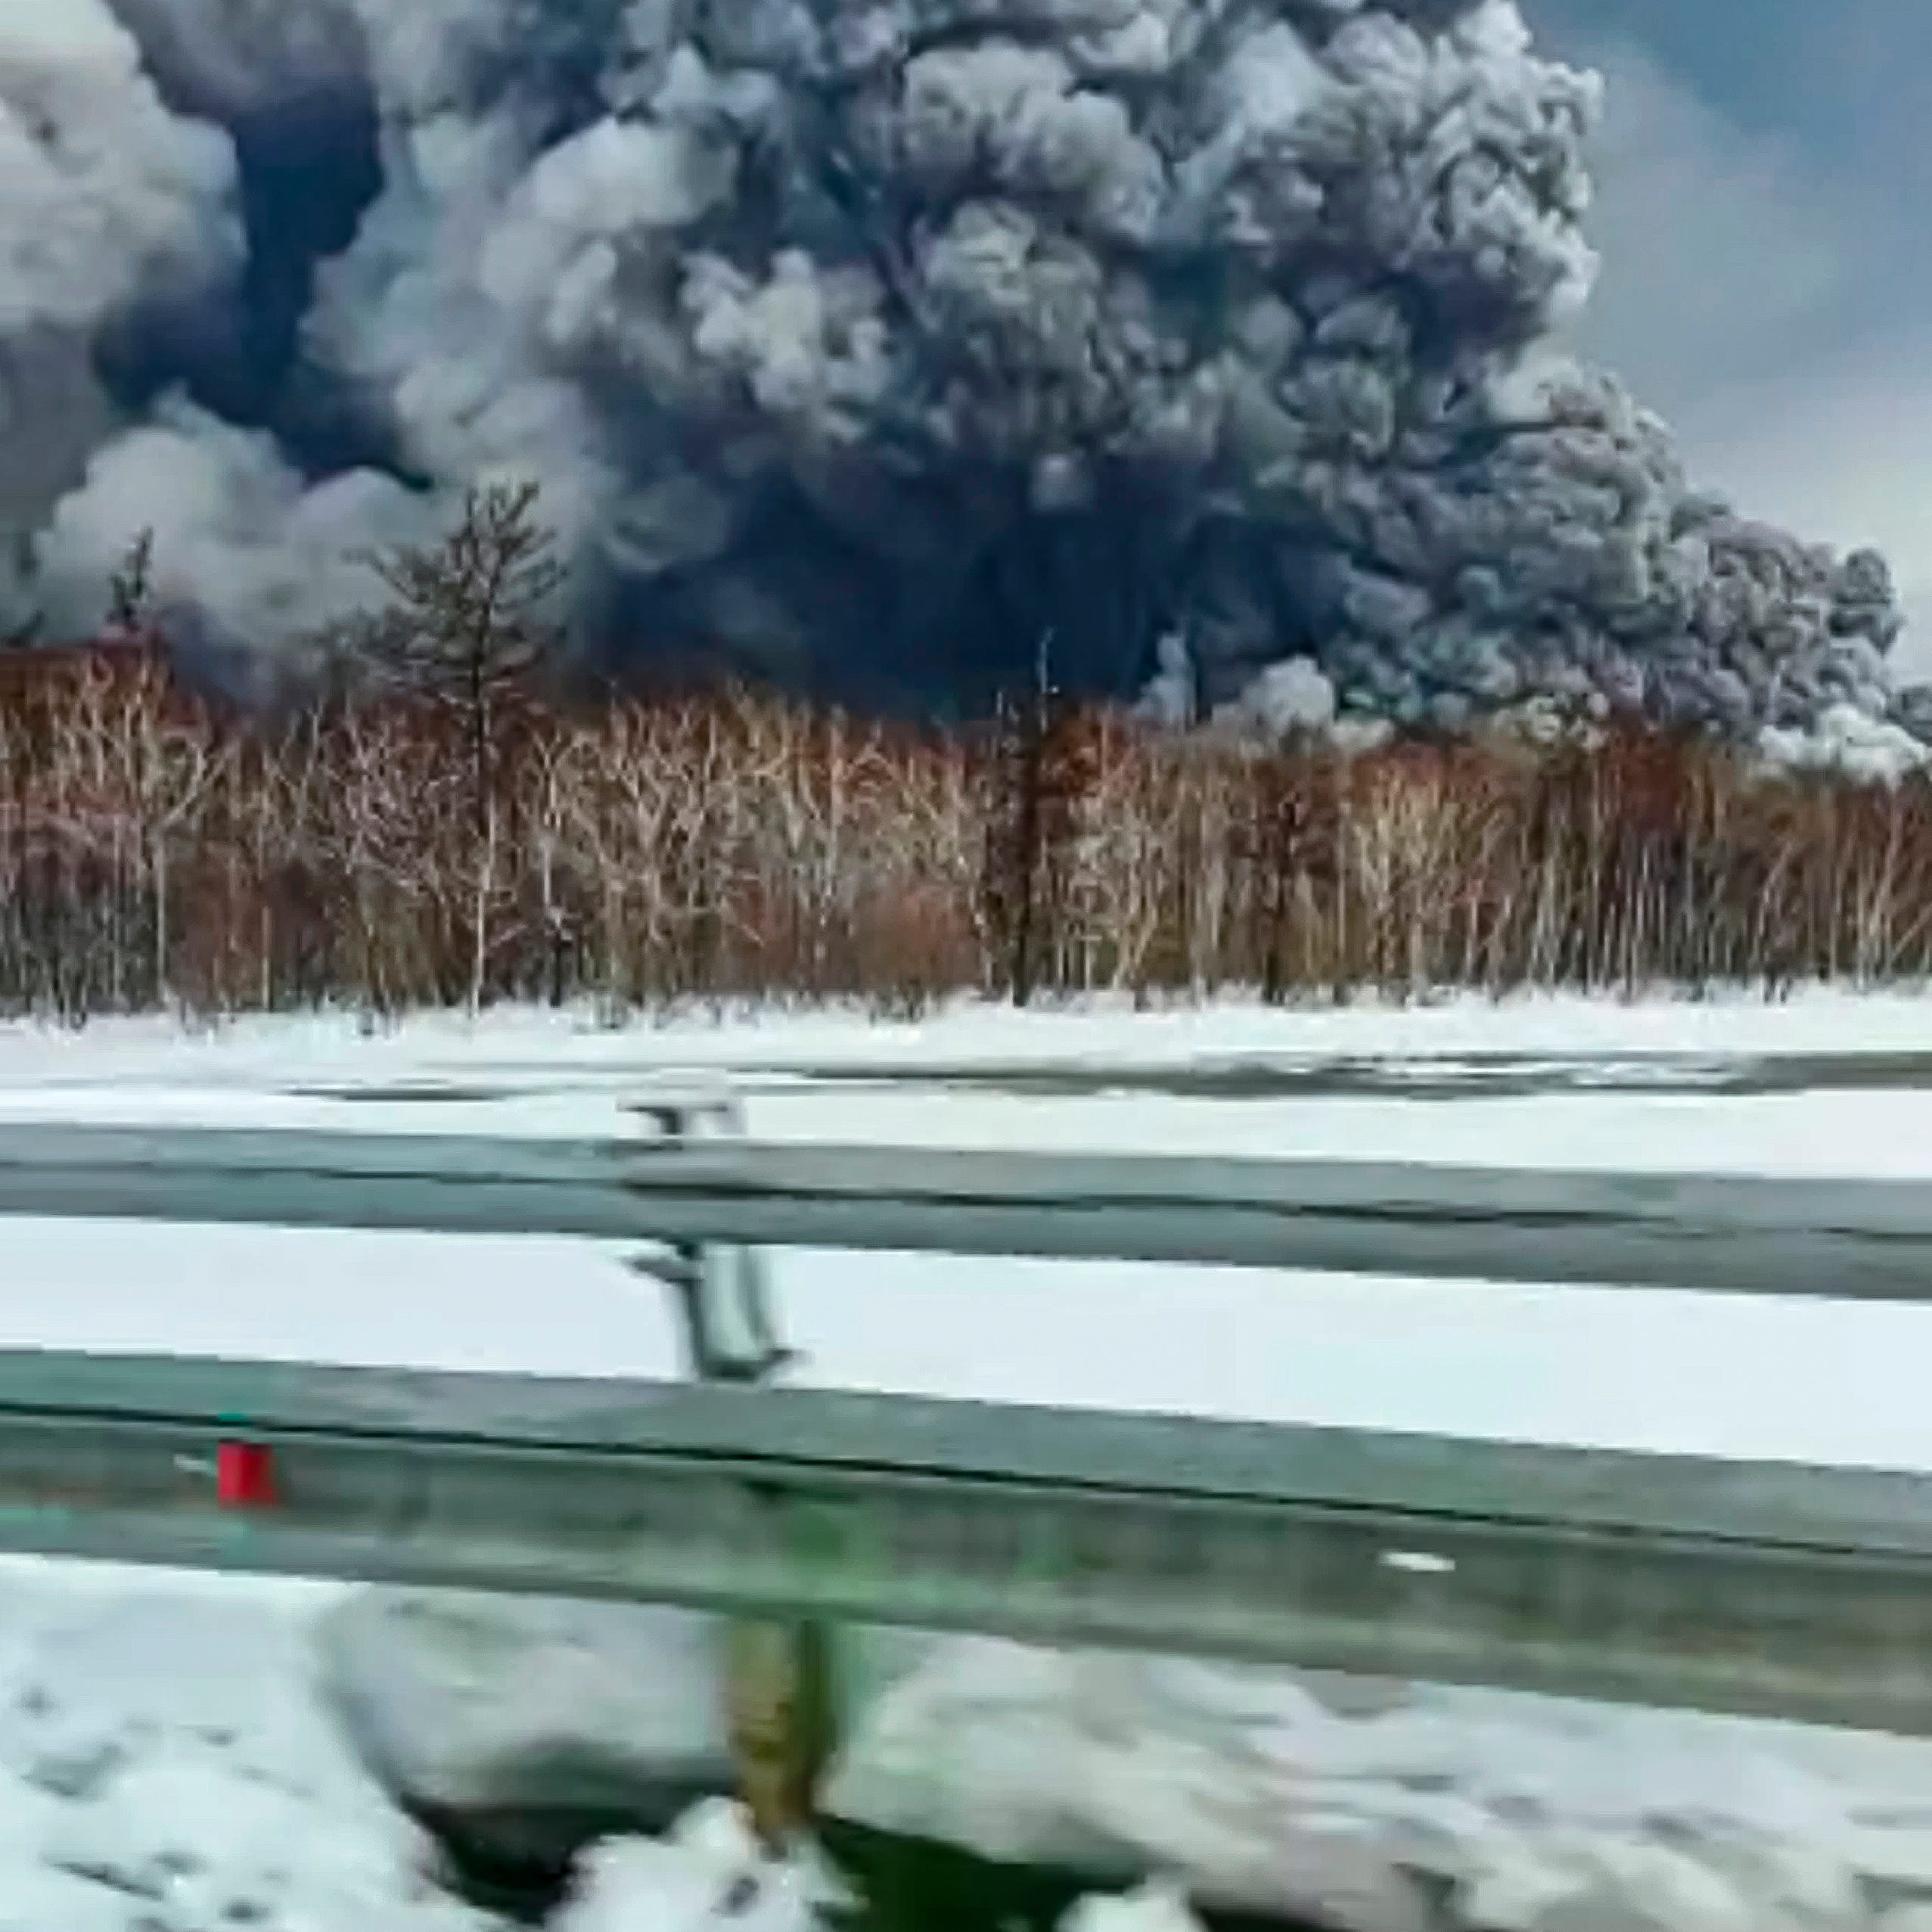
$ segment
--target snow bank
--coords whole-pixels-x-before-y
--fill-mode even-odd
[[[1364,1932],[1871,1932],[1888,1912],[1932,1901],[1932,1745],[1701,1717],[1110,1653],[1056,1654],[1001,1641],[865,1632],[850,1642],[846,1743],[824,1794],[830,1815],[874,1832],[950,1845],[993,1863],[1086,1875],[1097,1886],[1150,1884],[1135,1900],[1089,1900],[1064,1932],[1188,1932],[1187,1908],[1250,1912]],[[712,1620],[617,1607],[376,1592],[337,1605],[319,1626],[335,1705],[348,1688],[362,1751],[384,1760],[385,1781],[475,1811],[631,1801],[641,1822],[667,1823],[677,1767],[713,1763],[722,1706]],[[750,1932],[802,1932],[831,1882],[812,1859],[766,1864],[736,1806],[716,1798],[681,1813],[664,1837],[613,1838],[586,1852],[558,1932],[674,1932],[728,1921]]]
[[[252,1924],[291,1932],[480,1932],[492,1922],[456,1902],[432,1884],[429,1845],[358,1769],[309,1691],[309,1631],[329,1592],[254,1586],[218,1593],[197,1585],[21,1562],[0,1567],[0,1932],[197,1932]]]
[[[693,1808],[662,1840],[626,1839],[612,1841],[587,1853],[573,1898],[552,1923],[552,1932],[700,1932],[728,1918],[738,1932],[818,1932],[814,1907],[837,1896],[829,1878],[808,1859],[778,1863],[766,1862],[743,1810],[728,1800],[715,1800]]]
[[[323,1620],[318,1630],[321,1692],[364,1763],[387,1791],[418,1812],[452,1816],[510,1862],[563,1867],[586,1838],[621,1825],[640,1832],[663,1830],[700,1797],[734,1788],[715,1620],[664,1607],[418,1591],[369,1590],[348,1598]]]
[[[1190,1911],[1184,1892],[1169,1883],[1155,1882],[1124,1896],[1092,1896],[1079,1902],[1064,1919],[1061,1932],[1199,1932],[1199,1922]]]
[[[1351,1819],[1326,1818],[1305,1803],[1310,1754],[1305,1741],[1331,1721],[1300,1685],[1286,1674],[1234,1673],[1168,1660],[1095,1654],[1061,1655],[1000,1642],[969,1639],[947,1645],[927,1669],[890,1694],[858,1731],[827,1788],[825,1807],[834,1816],[908,1838],[940,1840],[999,1864],[1049,1867],[1107,1876],[1173,1874],[1214,1906],[1308,1920],[1355,1932],[1426,1932],[1422,1897],[1387,1850]]]
[[[1179,1884],[1199,1873],[1222,1890],[1413,1903],[1416,1872],[1487,1932],[1654,1925],[1772,1932],[1932,1932],[1932,1750],[1424,1688],[1351,1701],[1292,1677],[1113,1659],[1051,1659],[973,1645],[890,1689],[840,1769],[840,1809],[885,1828],[935,1828],[992,1848],[1126,1855]],[[1317,1056],[1924,1051],[1932,1005],[1817,996],[1789,1005],[1468,1002],[1418,1011],[1012,1013],[967,1007],[918,1027],[876,1028],[846,1015],[603,1033],[567,1016],[424,1022],[366,1041],[333,1018],[187,1040],[143,1023],[67,1037],[0,1028],[0,1072],[24,1112],[154,1108],[164,1117],[365,1122],[576,1132],[649,1069],[704,1063],[755,1070],[754,1129],[1074,1145],[1115,1138],[1279,1151],[1666,1165],[1687,1157],[1771,1172],[1927,1171],[1927,1094],[1852,1090],[1739,1099],[1580,1092],[1517,1101],[1201,1102],[1132,1092],[1065,1099],[967,1092],[957,1069],[1083,1066],[1092,1071]],[[865,1385],[1663,1447],[1932,1467],[1922,1389],[1924,1312],[1360,1283],[962,1262],[792,1256],[784,1297],[815,1374]],[[395,1815],[310,1695],[315,1618],[348,1628],[340,1595],[122,1579],[126,1606],[52,1570],[0,1570],[0,1932],[207,1932],[232,1905],[297,1932],[474,1932],[486,1922],[428,1886],[424,1842]],[[602,1251],[507,1243],[472,1246],[14,1222],[0,1313],[21,1338],[85,1346],[194,1346],[589,1372],[664,1372],[658,1306]],[[643,1672],[613,1639],[572,1638],[539,1671],[465,1637],[413,1688],[396,1682],[404,1644],[365,1669],[365,1734],[433,1788],[473,1799],[505,1789],[491,1772],[571,1725],[704,1753],[719,1741],[700,1645],[673,1672]],[[742,1873],[713,1846],[713,1810],[665,1842],[615,1843],[592,1859],[569,1932],[676,1932],[725,1903]],[[504,1083],[511,1098],[418,1106],[270,1091],[405,1076]],[[759,1932],[783,1932],[806,1878],[767,1873],[748,1905]],[[818,1059],[881,1072],[864,1094],[797,1072]],[[272,1287],[241,1307],[234,1280]]]
[[[339,1588],[0,1558],[0,1932],[209,1932],[253,1927],[262,1932],[506,1932],[500,1921],[455,1900],[438,1884],[435,1849],[359,1766],[330,1708],[315,1694],[318,1645],[352,1598]],[[619,1840],[596,1853],[564,1924],[568,1932],[813,1932],[807,1905],[829,1882],[808,1863],[759,1871],[748,1895],[740,1882],[755,1865],[750,1837],[732,1806],[712,1803],[688,1812],[663,1841]],[[499,1687],[523,1718],[526,1743],[554,1734],[558,1721],[606,1716],[614,1730],[640,1702],[578,1646],[586,1674],[570,1682],[566,1652],[554,1652],[547,1673]]]
[[[1352,1932],[1869,1932],[1889,1911],[1932,1910],[1932,1806],[1921,1797],[1932,1774],[1932,1746],[1670,1713],[1613,1709],[1428,1687],[1347,1686],[1292,1674],[1123,1655],[1054,1654],[1004,1643],[965,1639],[944,1645],[923,1670],[887,1694],[853,1736],[826,1794],[831,1814],[871,1829],[951,1843],[989,1860],[1114,1875],[1138,1871],[1182,1889],[1201,1906],[1287,1915]]]
[[[1150,1887],[1135,1899],[1088,1900],[1064,1932],[1190,1932],[1188,1907],[1291,1910],[1367,1932],[1932,1932],[1932,1745],[1777,1726],[1098,1654],[1059,1657],[986,1640],[912,1641],[927,1660],[890,1682],[856,1725],[828,1794],[834,1813],[873,1828],[941,1837],[990,1858],[1060,1861]],[[318,1637],[343,1623],[340,1591],[93,1571],[19,1562],[0,1567],[0,1932],[197,1932],[253,1922],[279,1932],[490,1932],[495,1922],[437,1890],[427,1844],[363,1775],[310,1688]],[[831,1883],[811,1859],[762,1864],[737,1807],[716,1800],[688,1810],[662,1839],[617,1839],[589,1853],[555,1932],[806,1932]],[[542,1672],[500,1673],[489,1723],[455,1713],[455,1735],[536,1746],[567,1726],[622,1730],[626,1682],[574,1641]]]

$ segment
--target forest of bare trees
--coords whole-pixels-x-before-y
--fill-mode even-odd
[[[951,732],[874,722],[747,691],[570,701],[551,672],[562,636],[548,615],[564,577],[530,486],[472,489],[444,541],[365,559],[387,601],[315,640],[324,675],[305,702],[273,713],[204,702],[173,677],[151,620],[151,539],[138,537],[111,586],[110,643],[0,657],[0,1010],[69,1018],[166,1007],[207,1014],[339,1005],[374,1014],[520,1000],[592,1003],[612,1015],[695,1000],[850,999],[902,1012],[950,995],[1200,996],[1238,989],[1272,1000],[1536,986],[1605,990],[1915,980],[1932,972],[1932,785],[1875,787],[1753,773],[1721,749],[1643,731],[1537,750],[1519,741],[1399,745],[1362,756],[1162,730],[1056,697],[1043,644],[1036,688],[981,728]]]
[[[613,1014],[707,998],[855,999],[898,1011],[958,992],[1033,998],[1103,990],[1146,996],[1241,989],[1280,999],[1446,987],[1603,989],[1915,979],[1932,970],[1932,791],[1753,778],[1722,753],[1655,737],[1617,738],[1589,752],[1406,746],[1347,760],[1315,750],[1266,752],[1042,704],[976,734],[874,725],[749,693],[555,707],[505,690],[492,710],[487,797],[479,810],[473,715],[419,692],[343,696],[272,724],[213,710],[180,691],[151,653],[52,657],[0,680],[0,1008],[70,1017],[168,1005],[204,1014],[339,1004],[377,1013],[515,1000],[592,1002]]]

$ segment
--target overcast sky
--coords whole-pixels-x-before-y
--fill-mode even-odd
[[[1843,544],[1875,543],[1890,555],[1915,620],[1900,663],[1932,676],[1932,0],[1522,0],[1545,49],[1602,69],[1610,82],[1594,228],[1605,263],[1584,345],[1676,421],[1697,472],[1744,510]]]

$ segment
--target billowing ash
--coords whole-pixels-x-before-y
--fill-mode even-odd
[[[1538,695],[1749,731],[1891,704],[1884,658],[1899,627],[1887,569],[1741,520],[1688,486],[1665,424],[1554,346],[1587,299],[1597,265],[1583,235],[1596,81],[1537,57],[1513,0],[0,0],[0,618],[83,628],[130,536],[152,525],[164,598],[207,632],[274,647],[370,592],[357,546],[432,532],[466,480],[532,475],[579,562],[579,646],[607,656],[719,663],[863,701],[971,705],[1031,666],[1043,638],[1073,687],[1221,704],[1286,660],[1313,660],[1343,711],[1445,725]]]

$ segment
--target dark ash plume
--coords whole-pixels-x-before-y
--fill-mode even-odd
[[[61,27],[0,26],[0,169],[40,180],[61,277],[0,291],[0,390],[96,362],[121,408],[0,508],[35,533],[33,579],[9,587],[77,625],[133,529],[154,525],[163,589],[216,629],[272,645],[368,593],[344,552],[433,530],[469,483],[533,477],[578,559],[579,647],[607,655],[687,652],[851,699],[967,706],[1023,674],[1048,630],[1061,679],[1087,691],[1132,693],[1150,676],[1213,709],[1290,658],[1317,664],[1342,712],[1448,726],[1533,697],[1755,733],[1893,704],[1885,660],[1899,623],[1883,561],[1834,554],[1739,518],[1691,488],[1665,424],[1551,345],[1587,299],[1597,266],[1583,235],[1596,81],[1537,57],[1513,0],[51,0]]]

